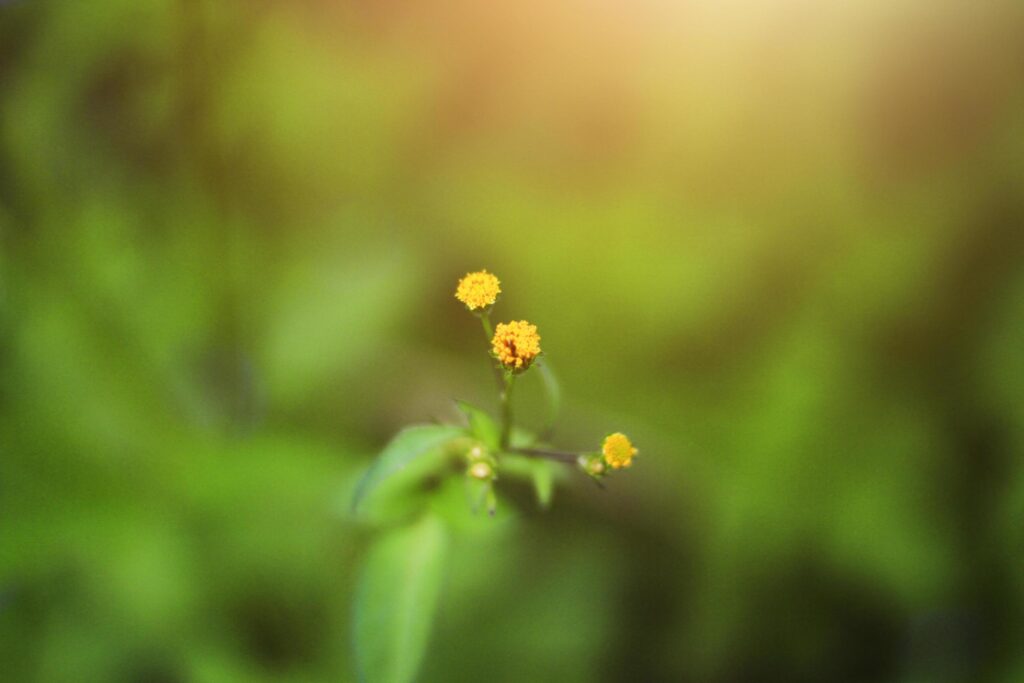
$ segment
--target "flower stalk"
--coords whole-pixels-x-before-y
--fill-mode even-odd
[[[494,335],[493,328],[490,319],[490,309],[487,309],[477,315],[480,318],[487,342],[490,343],[490,342]]]
[[[489,306],[478,312],[473,313],[480,319],[487,343],[490,344],[494,336],[493,327],[490,318],[490,308]],[[504,383],[503,374],[498,365],[492,362],[491,366],[499,392],[504,392]]]
[[[529,457],[542,458],[569,463],[576,463],[580,454],[573,452],[554,450],[535,448],[510,448],[509,452]]]
[[[512,411],[511,394],[515,379],[515,375],[510,372],[505,372],[503,387],[500,395],[502,412],[500,443],[502,450],[509,450],[510,442],[513,416]]]

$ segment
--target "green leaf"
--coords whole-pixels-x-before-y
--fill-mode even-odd
[[[557,378],[546,359],[543,359],[538,365],[543,386],[547,405],[548,413],[546,423],[543,432],[548,432],[553,429],[561,408],[561,389]]]
[[[492,452],[500,451],[500,427],[488,413],[464,401],[458,400],[456,402],[459,408],[467,417],[471,433],[485,445]]]
[[[511,454],[507,454],[502,457],[501,466],[501,472],[517,478],[530,480],[533,484],[539,505],[543,508],[547,509],[552,501],[555,481],[564,475],[564,469],[554,461]]]
[[[535,492],[537,496],[538,504],[545,509],[549,508],[553,497],[554,485],[554,463],[547,460],[538,460],[535,465],[532,472],[532,476]]]
[[[442,583],[448,537],[443,525],[434,515],[427,515],[413,525],[393,530],[378,540],[370,551],[355,595],[353,625],[356,661],[360,680],[370,683],[407,683],[414,679],[426,649]]]
[[[513,427],[511,432],[510,445],[514,448],[527,448],[531,447],[537,443],[537,436],[529,430]]]
[[[411,462],[423,455],[464,434],[462,428],[446,425],[418,425],[404,428],[390,441],[362,478],[356,488],[352,503],[352,512],[358,512],[360,504],[381,484],[389,478],[405,469]]]

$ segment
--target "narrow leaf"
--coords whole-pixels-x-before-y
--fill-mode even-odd
[[[464,431],[457,427],[446,425],[417,425],[403,429],[390,441],[362,478],[356,488],[352,503],[352,512],[358,512],[359,505],[373,490],[390,477],[406,468],[413,460],[453,439],[463,435]]]
[[[531,481],[533,485],[539,505],[545,509],[549,507],[553,497],[555,482],[565,476],[565,470],[559,463],[544,459],[527,457],[513,454],[505,454],[502,459],[502,473],[512,477]]]
[[[355,651],[360,680],[369,683],[408,683],[414,679],[426,650],[442,583],[447,543],[447,535],[443,525],[435,516],[427,515],[414,525],[393,530],[379,539],[370,551],[356,592],[354,607],[354,633]]]
[[[549,508],[553,497],[554,485],[554,471],[555,463],[547,460],[537,460],[534,466],[532,473],[533,482],[539,505],[545,509]]]

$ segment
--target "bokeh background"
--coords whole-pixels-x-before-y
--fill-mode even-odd
[[[422,681],[824,681],[975,682],[1024,680],[1024,20],[1020,3],[763,0],[294,1],[112,0],[81,2],[22,0],[0,4],[0,679],[16,682],[355,681],[350,622],[353,585],[373,531],[351,519],[347,505],[354,483],[379,448],[405,423],[455,418],[452,397],[495,408],[479,325],[451,297],[458,276],[483,267],[500,275],[505,291],[495,317],[535,321],[565,394],[556,444],[591,449],[610,430],[627,431],[642,449],[637,465],[602,492],[581,476],[566,480],[549,512],[537,511],[526,488],[507,483],[494,522],[457,531]],[[528,380],[520,397],[527,423],[540,393]]]

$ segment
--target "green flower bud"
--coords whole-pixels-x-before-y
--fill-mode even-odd
[[[581,469],[587,474],[592,477],[600,477],[606,474],[607,470],[607,466],[603,457],[599,454],[584,454],[579,456],[577,462]]]

